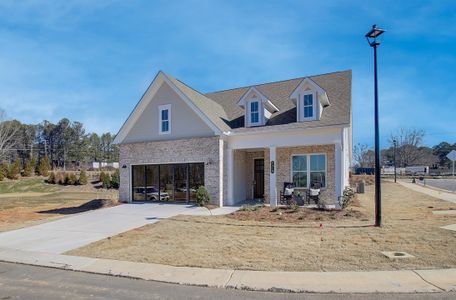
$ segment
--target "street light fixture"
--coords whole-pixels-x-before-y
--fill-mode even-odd
[[[397,141],[395,138],[393,141],[394,148],[393,149],[394,165],[394,180],[395,184],[397,180],[397,176],[396,173],[397,175],[396,168],[397,167],[396,160],[396,155]]]
[[[375,98],[374,103],[375,113],[375,226],[381,226],[381,203],[380,168],[380,163],[379,138],[378,110],[378,94],[377,71],[377,48],[380,44],[380,42],[377,38],[385,32],[385,30],[379,28],[375,25],[373,25],[372,28],[365,36],[369,44],[374,50],[374,94]]]

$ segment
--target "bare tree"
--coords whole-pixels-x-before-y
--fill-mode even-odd
[[[365,144],[358,143],[358,144],[353,147],[353,158],[357,166],[363,168],[369,167],[373,167],[374,165],[374,152]]]
[[[393,148],[395,140],[397,144],[396,153],[396,158],[398,165],[403,167],[419,163],[422,155],[420,148],[424,138],[425,134],[424,130],[412,128],[400,128],[397,132],[391,135],[389,142]]]
[[[18,129],[17,127],[13,126],[12,122],[6,120],[6,115],[4,111],[0,109],[0,161],[1,161],[7,157],[9,151],[10,152],[15,147],[16,141],[14,138]]]

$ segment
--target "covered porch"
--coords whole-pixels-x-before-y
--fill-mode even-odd
[[[342,130],[325,131],[323,135],[321,129],[318,136],[312,136],[312,132],[296,134],[292,137],[278,134],[274,139],[270,133],[267,139],[261,135],[253,136],[237,136],[228,141],[226,151],[227,180],[225,205],[233,205],[243,201],[261,200],[266,204],[273,206],[279,205],[281,193],[285,183],[292,182],[295,186],[295,193],[305,197],[307,191],[313,182],[321,182],[321,191],[320,196],[325,205],[332,206],[338,206],[338,198],[342,195],[343,189],[348,178],[347,155],[344,147]],[[270,144],[274,142],[274,147]]]

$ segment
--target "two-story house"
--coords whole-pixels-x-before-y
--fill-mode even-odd
[[[337,206],[338,200],[348,183],[352,146],[351,71],[343,71],[243,87],[203,94],[165,73],[159,72],[142,97],[116,136],[115,143],[120,144],[120,200],[125,201],[159,201],[188,202],[195,201],[197,188],[203,184],[211,195],[211,202],[220,206],[232,205],[244,200],[261,199],[276,206],[284,182],[293,182],[297,190],[309,188],[311,182],[318,181],[322,187],[321,197],[327,204]]]

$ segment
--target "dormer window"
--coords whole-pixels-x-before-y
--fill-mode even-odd
[[[330,103],[326,91],[324,90],[311,79],[309,78],[304,78],[301,82],[296,88],[290,96],[290,100],[291,100],[296,104],[297,110],[296,109],[297,115],[297,122],[302,122],[307,121],[318,120],[321,118],[324,108],[330,105]]]
[[[307,93],[303,95],[302,103],[301,108],[302,106],[302,114],[303,112],[302,119],[305,120],[310,120],[315,119],[315,107],[316,107],[314,99],[314,94],[312,93]]]
[[[245,110],[245,127],[257,126],[261,126],[265,125],[273,113],[277,112],[278,108],[263,94],[255,87],[251,87],[241,98],[237,104]]]
[[[171,133],[170,118],[171,120],[171,105],[160,105],[159,108],[159,134],[167,134]]]
[[[259,106],[260,106],[258,101],[254,101],[250,102],[250,124],[253,125],[258,125],[260,121],[260,113]]]

